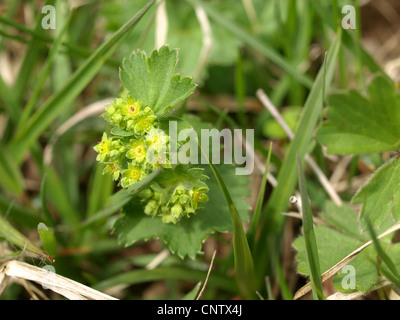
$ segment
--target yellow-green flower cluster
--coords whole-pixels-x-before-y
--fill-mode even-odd
[[[157,124],[156,117],[153,112],[149,107],[143,107],[141,101],[135,101],[134,97],[126,96],[128,97],[118,98],[110,105],[106,107],[106,112],[102,115],[109,123],[120,130],[110,136],[104,133],[102,139],[93,149],[98,153],[96,160],[106,165],[102,174],[111,174],[113,179],[119,181],[119,185],[126,188],[139,181],[161,166],[169,167],[168,156],[168,149],[167,145],[169,138],[163,131],[157,128]]]
[[[189,188],[179,184],[173,191],[169,198],[168,195],[157,183],[153,183],[139,195],[146,204],[144,210],[147,215],[156,216],[161,216],[163,223],[176,223],[183,217],[188,217],[192,214],[194,214],[199,204],[208,201],[208,197],[206,193],[209,189],[205,187],[198,188],[194,187]]]
[[[171,168],[168,157],[169,143],[169,136],[159,128],[157,119],[152,109],[147,106],[143,106],[141,101],[135,101],[134,97],[124,96],[116,99],[111,105],[107,106],[103,116],[113,127],[111,134],[103,133],[102,140],[93,148],[98,154],[96,159],[105,165],[103,173],[111,175],[114,180],[119,181],[119,185],[124,188],[128,188],[132,185],[143,179],[161,166],[165,168]],[[153,182],[138,194],[142,199],[145,214],[160,217],[164,223],[176,223],[183,217],[188,217],[198,209],[199,204],[208,201],[208,187],[202,180],[208,178],[202,174],[203,170],[198,168],[189,169],[181,165],[178,170],[174,169],[164,173],[161,183]]]
[[[121,129],[129,131],[139,135],[142,135],[151,130],[156,119],[153,110],[146,105],[143,109],[141,101],[137,101],[132,97],[128,96],[125,98],[118,98],[110,105],[106,107],[106,113],[102,116],[111,124]]]

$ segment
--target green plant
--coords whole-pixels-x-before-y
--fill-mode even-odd
[[[364,41],[371,43],[371,28],[361,25],[360,15],[380,7],[380,2],[352,1],[357,17],[357,30],[342,30],[340,9],[350,1],[342,0],[308,1],[286,0],[152,1],[144,0],[70,1],[58,0],[36,1],[7,0],[0,7],[0,299],[14,299],[58,297],[25,281],[25,287],[2,281],[14,272],[36,274],[39,283],[48,287],[46,269],[54,269],[56,278],[77,289],[85,285],[125,299],[296,299],[312,290],[314,299],[350,298],[369,293],[370,298],[387,298],[387,292],[399,284],[399,247],[394,232],[400,228],[398,194],[399,102],[398,85],[382,72],[382,53],[391,46],[383,45],[376,56],[363,48]],[[254,154],[254,171],[248,176],[236,176],[237,165],[215,164],[209,156],[214,140],[206,142],[199,138],[202,132],[223,129],[239,132],[254,128],[254,144],[239,141],[247,155]],[[56,29],[42,29],[43,5],[53,6],[56,13]],[[83,292],[64,292],[67,298],[113,298],[90,289]],[[327,281],[332,278],[338,293],[328,296]],[[299,216],[290,200],[302,202]],[[301,275],[309,276],[311,281],[295,293],[304,280]],[[372,177],[360,188],[367,172]]]
[[[242,234],[235,243],[235,255],[242,255],[240,262],[236,264],[239,277],[254,281],[251,274],[243,274],[253,272],[251,257],[238,211],[246,221],[248,207],[243,200],[244,195],[239,186],[246,186],[247,181],[245,177],[234,175],[233,169],[226,165],[220,165],[218,169],[210,162],[210,167],[199,168],[170,161],[170,136],[159,128],[168,128],[169,121],[179,122],[179,128],[188,128],[199,136],[201,128],[207,128],[206,124],[199,122],[192,126],[193,119],[171,117],[166,114],[178,103],[192,93],[195,87],[189,78],[182,78],[174,73],[177,57],[177,51],[164,46],[147,57],[143,52],[134,52],[129,59],[125,60],[120,74],[121,80],[127,92],[125,97],[116,99],[113,104],[107,107],[104,118],[114,126],[111,130],[111,138],[105,132],[101,141],[95,148],[98,153],[97,160],[106,165],[103,172],[111,174],[123,188],[127,188],[132,198],[123,208],[121,217],[115,221],[114,231],[118,233],[121,242],[130,245],[140,240],[155,237],[162,239],[169,247],[171,251],[183,258],[187,256],[194,258],[201,250],[201,244],[209,233],[231,231]],[[157,170],[161,171],[146,182],[147,186],[138,188],[136,184]],[[242,288],[247,296],[254,295],[254,289],[245,291],[252,284],[243,282]],[[227,189],[225,185],[227,181],[236,187]],[[210,168],[215,178],[206,182],[209,178]],[[228,207],[222,202],[225,197]],[[249,266],[240,271],[240,266]],[[232,201],[231,196],[235,197],[236,204]],[[200,153],[204,152],[200,145]],[[218,196],[222,191],[223,197]]]
[[[397,192],[400,181],[397,173],[398,155],[396,154],[379,168],[366,183],[352,196],[352,203],[362,203],[362,208],[359,221],[353,210],[346,204],[339,206],[331,204],[327,205],[321,218],[328,225],[318,225],[316,229],[316,239],[322,274],[344,260],[355,269],[355,286],[351,288],[342,285],[345,273],[338,272],[343,265],[336,269],[337,274],[334,279],[334,285],[338,290],[367,292],[377,284],[381,275],[387,275],[387,267],[391,270],[388,278],[394,283],[398,283],[394,264],[388,261],[396,257],[395,253],[398,249],[398,244],[394,242],[393,235],[389,233],[379,242],[375,234],[377,228],[382,233],[387,230],[395,231],[399,222]],[[360,154],[389,151],[396,152],[399,143],[398,134],[398,126],[400,99],[400,95],[393,82],[385,76],[378,74],[373,78],[368,86],[368,92],[363,94],[356,90],[334,93],[329,96],[328,105],[327,120],[318,131],[317,138],[320,142],[328,147],[327,151],[331,154]],[[305,260],[305,250],[302,238],[298,238],[293,244],[298,251],[297,259],[299,263],[298,269],[301,273],[309,274],[309,267]],[[368,230],[371,230],[376,249],[372,248]],[[357,251],[349,260],[345,258]],[[362,248],[358,253],[357,248]],[[335,245],[340,242],[340,246]]]

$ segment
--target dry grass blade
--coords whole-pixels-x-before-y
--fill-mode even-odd
[[[97,300],[118,300],[115,298],[86,286],[82,284],[64,277],[45,269],[36,267],[26,263],[14,260],[6,263],[0,268],[0,294],[5,287],[4,282],[10,277],[14,277],[18,279],[23,279],[33,281],[69,299],[88,300],[86,299]]]
[[[166,43],[167,36],[168,32],[168,17],[167,12],[166,1],[164,0],[158,0],[157,3],[158,6],[156,12],[156,25],[155,30],[156,28],[155,41],[156,47],[159,48]]]
[[[198,65],[193,73],[193,78],[196,79],[200,76],[201,71],[204,70],[210,56],[213,45],[213,40],[211,26],[207,14],[204,9],[200,6],[196,6],[195,9],[196,16],[200,25],[203,37],[203,44],[201,50],[199,61]]]
[[[259,89],[256,94],[259,99],[264,106],[270,113],[286,133],[290,140],[293,140],[294,136],[294,133],[277,109],[270,100],[266,94],[262,89]],[[332,186],[328,179],[309,154],[305,154],[305,159],[308,164],[317,176],[320,182],[334,203],[341,207],[342,201],[340,197]]]
[[[44,150],[44,157],[43,157],[45,165],[50,165],[52,161],[52,155],[54,146],[59,138],[61,136],[71,128],[80,122],[88,118],[100,115],[104,110],[106,105],[111,104],[114,100],[111,98],[105,98],[107,99],[100,100],[93,103],[84,108],[75,114],[59,127]]]
[[[298,212],[283,212],[282,215],[293,218],[301,220],[302,219],[302,215]],[[320,219],[317,217],[313,217],[313,220],[314,224],[319,225],[327,225],[327,224],[324,220]]]
[[[374,241],[370,240],[355,250],[335,265],[323,273],[321,277],[323,282],[324,282],[332,277],[341,269],[360,253],[360,252],[373,243]],[[298,299],[308,293],[311,289],[311,285],[312,284],[308,283],[297,291],[294,297],[295,300]],[[400,229],[400,221],[378,236],[377,239],[382,238]]]
[[[209,268],[204,284],[199,293],[196,299],[197,300],[199,300],[201,297],[204,291],[208,281],[209,276],[211,272],[213,264],[216,254],[216,249],[213,254]]]
[[[160,265],[169,255],[169,251],[170,250],[166,249],[162,251],[145,267],[147,270],[151,270],[154,269]]]
[[[326,298],[328,300],[353,300],[358,299],[362,297],[367,293],[365,292],[356,291],[356,292],[349,293],[337,292],[331,295]],[[380,277],[374,286],[369,290],[370,292],[387,286],[392,285],[391,284],[388,280],[383,277]]]

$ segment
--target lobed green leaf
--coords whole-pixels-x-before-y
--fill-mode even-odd
[[[114,232],[119,234],[118,238],[120,242],[128,246],[133,244],[141,240],[148,240],[155,237],[160,239],[166,243],[172,252],[183,258],[187,256],[194,259],[197,254],[201,253],[201,245],[206,239],[208,235],[217,232],[222,232],[233,231],[233,227],[229,209],[223,202],[223,196],[216,179],[210,179],[207,183],[209,190],[208,194],[209,198],[208,202],[203,204],[203,208],[199,208],[194,215],[189,218],[182,219],[176,224],[166,224],[162,222],[161,218],[153,218],[144,214],[144,208],[138,197],[134,197],[123,209],[122,215],[117,219],[114,225]],[[219,169],[237,208],[243,221],[247,221],[248,217],[247,212],[250,206],[242,199],[248,195],[248,178],[244,176],[236,176],[233,167],[223,166],[219,166]],[[205,168],[206,174],[211,177],[210,169]]]
[[[397,91],[392,81],[381,75],[377,75],[371,82],[368,87],[368,96],[364,96],[354,89],[347,92],[336,93],[329,96],[328,103],[329,106],[327,114],[328,119],[319,130],[317,134],[317,140],[328,147],[328,153],[333,154],[355,154],[388,151],[397,150],[400,146],[400,95]]]
[[[195,84],[191,83],[192,79],[188,77],[181,78],[179,74],[173,74],[177,63],[177,50],[171,50],[165,45],[158,50],[154,50],[148,58],[145,52],[137,51],[132,53],[130,57],[124,60],[123,65],[120,71],[120,77],[123,84],[133,98],[137,101],[141,101],[144,106],[149,106],[157,115],[161,115],[182,101],[189,97],[193,92],[195,88]]]

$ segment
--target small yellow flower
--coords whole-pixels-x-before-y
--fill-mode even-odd
[[[128,164],[128,168],[123,172],[121,182],[120,182],[123,188],[126,188],[135,183],[141,180],[145,177],[146,177],[146,173],[142,170],[142,168],[136,165],[129,163]]]
[[[131,140],[130,145],[130,146],[126,155],[128,159],[134,160],[135,162],[139,163],[143,162],[146,156],[146,150],[144,145],[141,141],[137,140]]]
[[[201,188],[197,189],[195,187],[192,191],[191,189],[189,193],[191,197],[191,204],[193,209],[196,210],[198,205],[198,203],[203,203],[208,201],[208,197],[206,193],[209,190],[206,188]]]
[[[136,119],[135,125],[133,126],[133,130],[134,130],[136,134],[143,134],[150,131],[153,127],[153,124],[156,119],[156,117],[153,112],[149,107],[145,107],[144,110],[140,112]]]
[[[160,129],[153,128],[147,133],[146,137],[146,141],[155,151],[159,152],[163,150],[165,151],[167,149],[167,145],[169,138],[168,134],[167,136],[164,131]]]
[[[115,182],[119,178],[122,171],[120,165],[120,163],[116,162],[115,162],[108,164],[105,168],[104,167],[103,174],[107,174],[112,175],[114,181],[115,179]]]
[[[133,97],[128,97],[126,102],[127,103],[120,107],[120,108],[123,115],[130,119],[134,119],[135,118],[139,115],[141,107],[141,101],[135,101]]]
[[[141,178],[142,174],[141,169],[137,167],[136,167],[132,169],[131,168],[129,175],[129,179],[135,180],[137,181]]]
[[[95,151],[98,152],[98,155],[96,159],[97,160],[101,162],[105,161],[107,157],[110,150],[110,144],[112,140],[111,138],[108,138],[106,133],[103,133],[102,139],[100,143],[97,144],[94,148]]]

